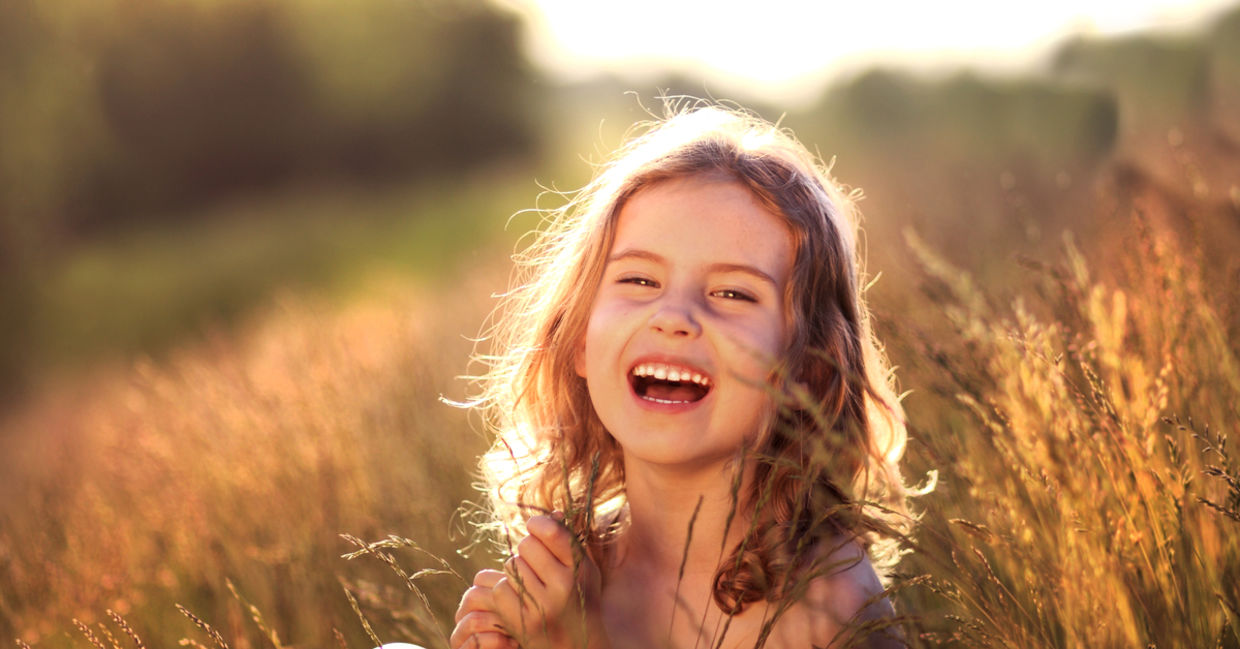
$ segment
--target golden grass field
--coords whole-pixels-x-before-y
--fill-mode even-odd
[[[372,541],[390,533],[417,534],[431,551],[450,556],[464,533],[449,534],[451,513],[471,494],[469,472],[485,441],[470,428],[465,413],[438,403],[440,394],[462,395],[453,376],[462,372],[472,344],[463,337],[480,323],[492,287],[472,278],[436,295],[396,283],[338,312],[300,297],[279,298],[235,331],[208,335],[205,341],[170,353],[166,359],[103,369],[27,408],[9,427],[35,434],[6,437],[5,463],[22,469],[18,480],[5,480],[7,502],[21,502],[20,509],[5,508],[0,545],[4,631],[39,646],[65,645],[70,620],[105,621],[107,609],[124,615],[152,647],[174,643],[193,628],[173,607],[179,602],[213,624],[238,647],[255,646],[260,636],[226,585],[230,578],[241,596],[260,604],[267,623],[289,644],[321,647],[337,626],[357,645],[361,628],[346,599],[336,573],[347,575],[349,587],[367,607],[381,600],[396,609],[405,605],[368,566],[346,565],[338,558],[351,548],[339,535],[346,532]],[[443,609],[459,594],[455,584],[433,600]]]
[[[345,301],[283,292],[233,326],[217,328],[160,356],[108,362],[44,386],[5,419],[0,442],[0,643],[55,648],[143,646],[370,647],[376,641],[413,641],[439,647],[464,584],[435,558],[466,576],[494,559],[484,548],[458,555],[472,538],[467,506],[476,456],[488,445],[477,421],[439,399],[466,397],[471,341],[506,281],[505,243],[473,257],[490,260],[433,280],[375,275]],[[891,592],[913,645],[960,647],[1240,647],[1240,468],[1234,430],[1240,415],[1240,364],[1234,262],[1216,250],[1233,236],[1240,201],[1226,198],[1233,186],[1191,190],[1110,187],[1106,227],[1022,266],[1007,258],[1016,279],[999,286],[954,267],[911,232],[905,241],[882,240],[916,260],[912,271],[887,274],[871,291],[881,333],[904,390],[911,435],[905,472],[912,484],[938,482],[913,504],[922,517]],[[348,561],[357,541],[384,543]]]

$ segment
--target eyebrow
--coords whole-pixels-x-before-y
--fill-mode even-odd
[[[707,270],[711,272],[724,273],[736,272],[746,274],[777,287],[778,283],[771,275],[755,267],[745,264],[721,262],[708,265]],[[627,249],[609,256],[607,260],[608,264],[629,259],[637,259],[663,265],[667,265],[667,259],[653,252],[639,249]]]

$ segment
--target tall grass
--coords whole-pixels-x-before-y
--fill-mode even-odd
[[[254,603],[285,642],[298,646],[330,646],[338,628],[352,647],[367,644],[337,575],[388,634],[399,631],[401,620],[375,607],[384,601],[404,610],[405,601],[379,577],[384,567],[339,559],[354,548],[340,533],[376,539],[396,530],[416,532],[433,553],[450,557],[463,536],[450,532],[457,507],[470,496],[470,470],[486,442],[471,430],[465,414],[437,402],[441,394],[460,394],[451,377],[464,370],[471,343],[462,336],[481,321],[494,277],[482,272],[447,291],[420,290],[401,283],[382,286],[353,306],[337,312],[309,298],[280,299],[235,333],[219,332],[157,364],[147,361],[101,371],[26,408],[4,424],[0,510],[0,636],[46,647],[71,646],[68,624],[74,617],[93,625],[110,609],[124,616],[151,646],[170,646],[192,631],[173,606],[179,604],[212,624],[237,647],[263,646],[270,635],[253,622],[243,599]],[[455,604],[462,584],[430,590],[438,611]]]
[[[341,311],[302,297],[281,299],[234,332],[219,332],[160,361],[109,369],[49,392],[4,422],[0,447],[0,641],[43,647],[91,646],[118,641],[236,647],[366,647],[380,641],[411,640],[439,647],[466,577],[490,559],[452,554],[466,539],[449,531],[486,440],[472,433],[465,414],[437,403],[440,393],[453,395],[471,345],[460,333],[476,331],[500,278],[487,266],[436,291],[389,284]],[[938,487],[914,503],[921,515],[892,594],[912,645],[963,647],[1240,647],[1240,476],[1233,431],[1240,414],[1240,359],[1229,333],[1238,326],[1221,273],[1168,226],[1183,214],[1137,214],[1126,239],[1067,244],[1057,262],[1027,262],[1028,287],[1006,301],[910,237],[923,271],[920,284],[876,302],[913,310],[878,317],[904,387],[912,436],[907,458],[909,476],[938,470]],[[1105,255],[1121,265],[1098,269],[1088,261]]]
[[[994,647],[1237,647],[1240,641],[1240,463],[1228,447],[1240,409],[1240,360],[1211,296],[1228,287],[1208,287],[1198,258],[1183,252],[1171,231],[1154,231],[1138,213],[1129,257],[1110,283],[1094,279],[1084,256],[1068,238],[1061,264],[1029,264],[1034,286],[1007,306],[997,307],[963,274],[910,238],[925,268],[925,295],[941,306],[946,328],[910,328],[897,337],[906,382],[923,391],[907,403],[916,432],[910,461],[941,470],[938,488],[919,503],[925,515],[903,571],[929,576],[926,588],[901,591],[901,605],[923,617],[919,631],[927,644]]]

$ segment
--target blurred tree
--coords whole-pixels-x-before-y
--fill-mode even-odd
[[[135,7],[119,33],[99,53],[98,89],[102,112],[117,146],[109,163],[96,166],[87,183],[80,186],[72,209],[76,228],[87,230],[110,228],[121,222],[179,213],[174,208],[235,192],[269,186],[295,173],[308,147],[307,126],[314,121],[310,90],[273,5],[262,3],[229,5],[213,11],[192,4],[160,3]]]
[[[30,215],[45,219],[47,205],[61,184],[63,168],[54,137],[47,141],[42,137],[56,134],[56,127],[73,133],[73,120],[64,119],[67,107],[72,105],[61,91],[65,57],[48,56],[54,42],[53,31],[31,0],[0,1],[0,407],[16,399],[26,368],[36,278],[45,253],[43,224]]]
[[[530,75],[520,55],[516,20],[480,3],[372,2],[297,7],[275,2],[227,3],[207,8],[195,4],[154,3],[136,12],[100,53],[98,83],[103,113],[117,147],[109,164],[98,165],[73,206],[76,228],[94,230],[121,222],[172,217],[188,205],[303,178],[341,177],[363,182],[460,171],[499,155],[525,152],[534,142],[526,107]],[[320,34],[343,26],[330,40]]]
[[[0,410],[16,400],[22,387],[29,348],[24,342],[30,334],[30,321],[27,315],[32,307],[32,293],[34,283],[15,236],[9,232],[8,224],[0,221]]]
[[[937,248],[955,253],[957,262],[976,268],[985,263],[1002,264],[987,251],[1014,248],[1058,227],[1054,220],[1068,218],[1055,209],[1079,180],[1086,178],[1111,154],[1116,141],[1118,117],[1115,97],[1106,89],[1069,84],[1053,78],[990,79],[971,72],[960,72],[942,79],[874,69],[831,90],[816,106],[787,120],[806,141],[818,143],[827,158],[838,156],[836,172],[845,183],[864,188],[869,197],[864,204],[867,233],[876,240],[898,241],[901,229],[912,226]],[[871,247],[875,264],[890,269],[903,262],[898,247]]]
[[[343,173],[362,179],[380,179],[409,174],[429,175],[454,173],[496,156],[528,154],[534,146],[533,84],[537,81],[520,51],[518,18],[477,0],[463,2],[367,0],[348,4],[310,0],[292,11],[299,48],[307,61],[326,129],[321,133],[318,166],[332,173]]]
[[[1222,136],[1229,140],[1233,148],[1240,149],[1240,6],[1219,18],[1210,34],[1210,84],[1212,104],[1212,118]]]
[[[528,156],[535,146],[534,77],[520,50],[518,18],[483,0],[357,0],[353,2],[254,0],[66,0],[57,3],[7,0],[0,2],[0,313],[0,389],[17,384],[33,321],[30,314],[41,300],[36,280],[73,242],[124,229],[228,210],[195,209],[240,194],[322,182],[402,183],[459,173],[501,157]]]
[[[906,153],[911,149],[934,147],[936,158],[966,159],[991,164],[1018,156],[1029,156],[1048,166],[1062,165],[1066,160],[1094,159],[1110,150],[1116,135],[1116,107],[1108,92],[1102,90],[1067,86],[1055,80],[1037,79],[1010,80],[988,79],[966,71],[936,82],[883,70],[873,70],[832,91],[816,112],[842,137],[863,144],[862,149],[885,148]]]
[[[531,111],[533,75],[520,53],[518,19],[480,0],[459,2],[367,0],[349,3],[215,2],[65,2],[54,7],[30,0],[7,0],[0,8],[0,168],[0,209],[11,230],[45,243],[150,220],[176,218],[186,207],[283,183],[335,176],[363,182],[460,171],[498,156],[526,154],[536,141]]]
[[[924,127],[926,115],[920,84],[910,76],[884,69],[875,69],[864,73],[852,81],[837,89],[829,99],[837,102],[834,119],[851,126],[858,137],[875,141],[894,142],[915,134],[920,127]]]
[[[1136,35],[1131,37],[1100,39],[1077,37],[1063,44],[1053,57],[1051,69],[1060,78],[1114,92],[1120,105],[1121,121],[1119,128],[1128,135],[1138,132],[1163,132],[1170,126],[1185,120],[1196,120],[1204,117],[1209,105],[1210,88],[1208,51],[1202,39],[1198,37],[1174,39],[1160,36]]]

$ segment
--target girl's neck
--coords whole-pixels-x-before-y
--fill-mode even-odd
[[[616,561],[629,569],[635,569],[653,576],[678,576],[683,566],[685,576],[699,575],[712,576],[721,560],[745,534],[751,518],[733,499],[734,467],[730,464],[691,473],[626,462],[625,479],[629,516],[628,527],[620,538]],[[746,492],[744,481],[751,476],[745,475],[737,493],[741,499]],[[688,531],[692,520],[692,535]]]

